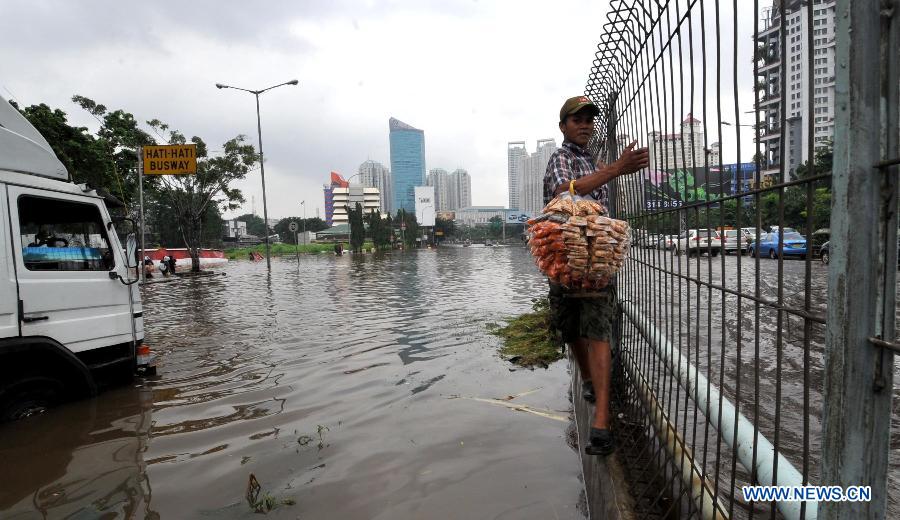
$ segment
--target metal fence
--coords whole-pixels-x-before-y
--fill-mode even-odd
[[[631,223],[634,247],[617,283],[623,315],[616,356],[614,410],[631,491],[641,516],[655,518],[879,518],[900,516],[900,441],[890,448],[890,422],[900,409],[892,406],[896,315],[898,114],[898,3],[894,0],[790,1],[613,0],[585,91],[602,110],[590,145],[593,152],[611,163],[632,139],[652,149],[649,170],[615,180],[611,196],[614,215]],[[872,486],[871,502],[745,501],[740,488],[746,484]],[[730,228],[737,242],[714,240]]]

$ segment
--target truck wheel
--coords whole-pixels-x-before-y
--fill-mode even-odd
[[[63,394],[63,384],[55,378],[41,375],[36,375],[25,377],[15,381],[5,387],[0,398],[0,422],[14,421],[41,414],[60,402]]]

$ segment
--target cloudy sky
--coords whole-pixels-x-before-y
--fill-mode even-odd
[[[301,85],[276,89],[260,97],[270,218],[299,214],[299,202],[306,199],[309,217],[323,207],[322,186],[332,169],[350,176],[366,158],[389,164],[388,118],[395,117],[425,131],[426,168],[467,168],[473,180],[473,204],[504,205],[507,200],[506,142],[525,139],[531,149],[536,139],[560,136],[555,122],[562,100],[583,91],[608,4],[596,1],[539,2],[468,0],[323,1],[239,2],[222,1],[162,2],[4,0],[0,5],[0,95],[26,105],[42,102],[68,112],[72,121],[95,129],[97,123],[69,100],[74,93],[90,97],[112,109],[123,108],[143,121],[157,117],[186,134],[202,136],[212,148],[240,132],[257,141],[254,96],[213,86],[219,82],[255,90],[296,78]],[[249,203],[255,196],[257,213],[262,214],[260,179],[257,172],[240,185]]]

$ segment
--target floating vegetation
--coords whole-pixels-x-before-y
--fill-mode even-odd
[[[532,299],[533,311],[507,321],[506,326],[500,326],[494,323],[488,323],[487,327],[490,333],[503,339],[504,344],[499,351],[504,356],[511,362],[527,368],[538,366],[546,368],[552,363],[563,358],[563,347],[550,325],[550,316],[549,301],[546,297]]]
[[[267,492],[262,492],[262,488],[259,482],[252,472],[249,476],[245,496],[249,506],[253,512],[265,514],[272,510],[279,505],[295,505],[297,501],[292,498],[284,498],[279,501],[276,497]]]
[[[318,438],[317,445],[318,449],[320,450],[329,445],[325,441],[325,433],[331,430],[326,426],[318,424],[317,426],[317,430],[316,434]],[[297,442],[302,446],[306,446],[316,440],[315,438],[309,435],[303,434],[298,437]]]

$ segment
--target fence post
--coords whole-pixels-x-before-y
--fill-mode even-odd
[[[876,346],[868,338],[879,337],[894,342],[897,215],[897,174],[876,166],[897,155],[897,67],[896,63],[898,0],[838,0],[836,5],[835,118],[832,211],[824,387],[822,485],[871,486],[871,502],[821,502],[820,517],[829,520],[859,518],[878,519],[885,518],[893,378],[893,355],[889,349]],[[891,3],[895,21],[891,22]]]
[[[611,164],[618,159],[618,145],[616,133],[617,123],[617,115],[615,106],[617,97],[616,95],[611,95],[608,100],[606,123],[606,134],[605,138],[606,156],[605,160],[607,164]],[[617,182],[612,182],[608,184],[608,208],[610,216],[614,218],[618,218],[619,212],[618,206],[619,206]]]

